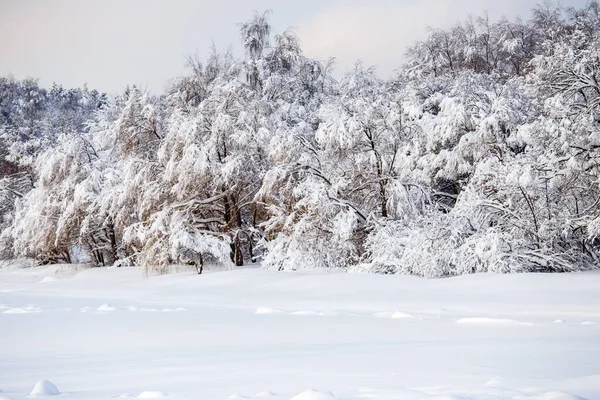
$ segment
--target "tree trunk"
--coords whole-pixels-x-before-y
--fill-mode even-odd
[[[202,274],[203,270],[203,263],[204,265],[202,254],[200,254],[198,260],[198,261],[196,264],[196,268],[197,272],[199,275]]]

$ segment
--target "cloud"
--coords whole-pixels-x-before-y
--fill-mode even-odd
[[[114,0],[91,1],[71,0],[0,0],[0,74],[14,73],[19,79],[28,76],[39,77],[44,86],[55,81],[69,87],[79,86],[86,82],[92,87],[109,91],[121,88],[128,84],[147,85],[151,90],[160,91],[168,80],[184,73],[184,55],[197,52],[202,56],[208,52],[212,41],[222,50],[232,43],[241,56],[236,23],[250,17],[253,10],[273,9],[272,23],[279,33],[288,26],[296,26],[306,55],[325,60],[334,55],[338,60],[338,73],[351,67],[360,58],[368,65],[378,65],[380,73],[385,76],[401,65],[407,47],[424,36],[426,26],[441,27],[450,25],[470,14],[479,15],[487,8],[492,18],[526,13],[538,0],[316,0],[291,1],[271,0]],[[582,5],[588,0],[564,0],[565,5]]]
[[[333,3],[309,21],[299,26],[297,31],[306,55],[320,59],[326,59],[334,55],[338,63],[337,72],[348,70],[359,58],[367,65],[376,65],[381,76],[389,76],[397,68],[401,66],[407,48],[416,41],[425,38],[427,27],[446,28],[464,19],[469,15],[480,16],[487,12],[493,21],[505,15],[510,18],[520,15],[526,15],[536,4],[536,0],[430,0],[396,1],[372,0],[367,2],[339,2]],[[577,3],[578,0],[569,3]]]

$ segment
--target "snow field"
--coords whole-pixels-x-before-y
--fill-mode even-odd
[[[64,393],[59,397],[87,400],[115,398],[225,399],[336,399],[344,400],[433,399],[471,400],[600,399],[600,302],[600,273],[552,275],[478,275],[442,280],[351,274],[294,274],[251,269],[143,278],[140,269],[114,268],[83,270],[72,276],[57,276],[51,267],[14,272],[0,270],[0,311],[29,307],[39,311],[19,314],[0,313],[0,387],[11,400],[27,400],[36,381],[47,377]],[[47,275],[57,277],[56,281],[39,284]]]

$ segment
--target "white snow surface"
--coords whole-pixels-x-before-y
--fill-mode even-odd
[[[5,399],[28,400],[32,386],[42,379],[49,379],[61,389],[63,397],[85,400],[124,398],[212,399],[347,400],[374,399],[519,400],[600,399],[600,273],[491,275],[486,274],[431,281],[414,277],[335,273],[284,273],[248,268],[198,275],[187,273],[145,278],[140,268],[116,268],[78,269],[69,274],[67,266],[0,270],[0,310],[21,310],[30,312],[0,312],[0,388]]]
[[[144,391],[137,396],[137,398],[142,399],[158,399],[168,397],[166,393],[158,391]]]
[[[336,400],[335,396],[330,392],[329,393],[323,392],[313,389],[309,389],[293,397],[289,400]]]

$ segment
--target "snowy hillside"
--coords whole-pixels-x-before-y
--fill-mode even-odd
[[[144,278],[140,268],[78,269],[69,265],[52,267],[0,269],[0,399],[26,400],[31,392],[46,394],[60,392],[57,398],[80,400],[123,398],[212,399],[216,400],[243,399],[295,400],[432,399],[460,400],[489,399],[567,400],[600,399],[600,274],[593,272],[566,274],[473,275],[443,280],[425,280],[417,277],[319,273],[312,274],[280,273],[253,268],[196,275],[190,273]]]

